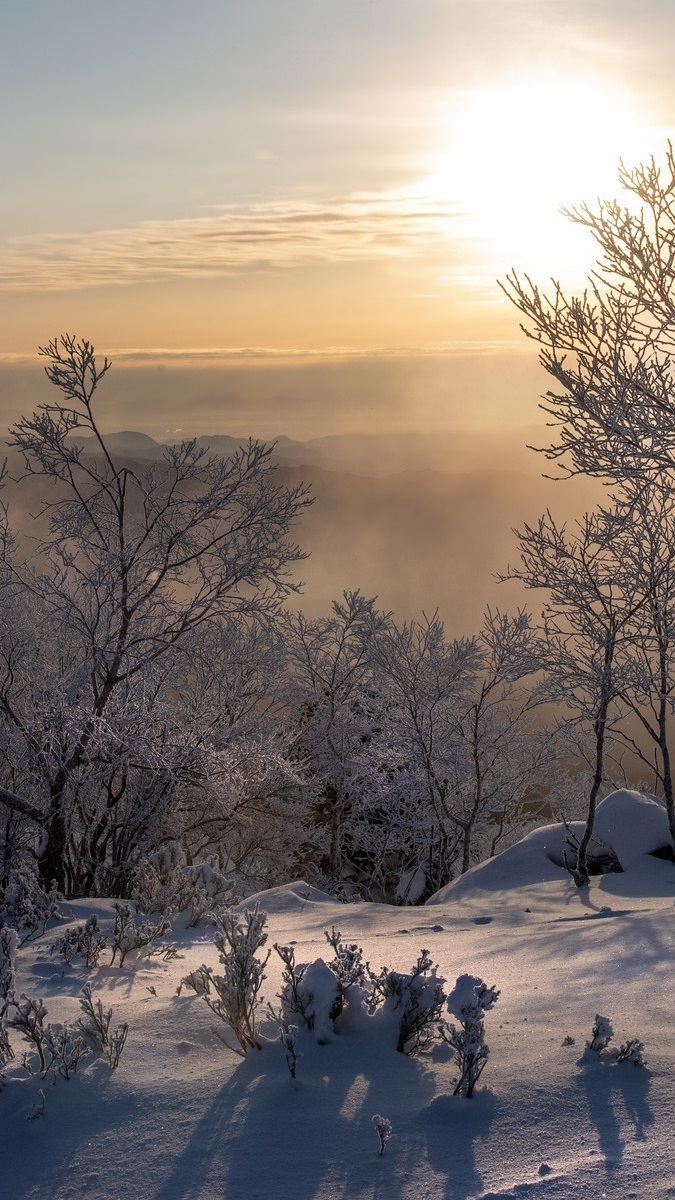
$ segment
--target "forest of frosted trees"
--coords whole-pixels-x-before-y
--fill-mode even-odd
[[[344,593],[320,619],[304,616],[293,580],[304,550],[293,541],[294,523],[311,499],[306,488],[279,485],[271,446],[250,441],[226,459],[187,443],[166,448],[161,462],[131,464],[112,453],[100,428],[97,405],[110,365],[84,340],[65,334],[41,349],[53,399],[10,430],[0,542],[0,888],[29,877],[67,896],[135,896],[207,869],[221,874],[241,894],[299,877],[343,898],[419,903],[442,885],[554,815],[585,820],[584,834],[570,841],[569,869],[581,886],[594,866],[593,815],[605,786],[638,779],[664,801],[675,842],[675,817],[669,743],[674,694],[675,576],[675,412],[672,370],[675,243],[675,161],[669,149],[664,168],[653,162],[620,176],[629,200],[573,210],[571,219],[590,228],[600,248],[597,268],[584,295],[568,298],[554,282],[548,292],[515,273],[503,283],[551,381],[541,404],[555,435],[542,453],[552,474],[596,476],[604,485],[600,505],[566,528],[546,512],[517,531],[511,565],[494,564],[533,591],[533,613],[477,609],[474,637],[454,638],[432,612],[404,622],[359,592]],[[13,508],[22,503],[32,519],[17,523]]]

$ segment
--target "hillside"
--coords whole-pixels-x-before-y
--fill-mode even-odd
[[[19,952],[18,990],[45,998],[50,1020],[74,1019],[85,980],[131,1029],[118,1070],[87,1059],[73,1078],[43,1085],[14,1059],[0,1102],[3,1200],[267,1200],[585,1200],[666,1200],[675,1193],[671,1148],[675,1101],[675,1032],[672,1021],[675,869],[645,850],[662,832],[648,801],[623,793],[604,802],[604,822],[627,853],[625,872],[594,878],[588,892],[577,891],[564,871],[551,862],[540,834],[471,873],[421,909],[339,904],[303,884],[286,885],[255,897],[268,913],[269,943],[293,944],[298,963],[330,955],[323,934],[334,925],[362,948],[372,966],[407,970],[426,946],[450,989],[457,976],[468,971],[502,990],[496,1008],[484,1018],[491,1054],[473,1100],[452,1095],[457,1071],[443,1043],[414,1059],[393,1050],[390,1028],[349,1008],[330,1044],[318,1045],[310,1032],[301,1032],[297,1080],[291,1080],[272,1024],[263,1020],[264,1047],[242,1060],[227,1050],[212,1029],[217,1022],[197,995],[175,989],[183,975],[203,962],[219,966],[207,930],[174,925],[179,955],[172,961],[128,959],[125,968],[69,966],[48,951],[57,934],[94,911],[109,929],[112,907],[106,900],[64,903],[62,921]],[[597,1012],[611,1018],[617,1046],[631,1036],[645,1041],[646,1068],[618,1062],[608,1052],[589,1062],[582,1054]],[[395,1135],[380,1158],[371,1119],[376,1112],[390,1119]],[[272,1000],[280,985],[280,960],[272,951],[263,992]],[[46,1115],[29,1121],[43,1086]]]

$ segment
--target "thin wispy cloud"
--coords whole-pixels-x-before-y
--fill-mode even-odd
[[[492,354],[528,356],[531,349],[523,338],[513,339],[504,338],[482,339],[477,338],[420,344],[415,343],[394,345],[377,344],[280,347],[253,346],[231,347],[148,347],[134,348],[105,346],[101,351],[109,356],[117,367],[154,366],[158,365],[219,367],[249,363],[288,363],[381,360],[447,359],[479,355],[483,357]],[[35,352],[0,352],[0,366],[33,366],[42,370],[42,361],[37,358]]]
[[[450,227],[462,214],[446,200],[425,196],[422,189],[405,189],[391,192],[358,194],[329,203],[307,202],[267,202],[246,207],[226,206],[207,216],[167,221],[148,221],[129,228],[108,229],[80,234],[45,234],[13,239],[4,245],[0,263],[0,289],[11,291],[55,291],[102,286],[154,282],[171,277],[209,278],[251,271],[326,262],[344,262],[410,255],[422,248],[428,250],[430,242],[449,238]]]

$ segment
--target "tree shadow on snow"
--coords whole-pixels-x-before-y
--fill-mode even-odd
[[[424,1157],[425,1135],[418,1115],[427,1107],[434,1092],[433,1078],[423,1065],[364,1037],[348,1047],[341,1045],[346,1036],[322,1047],[306,1039],[295,1082],[288,1073],[281,1046],[270,1045],[244,1059],[198,1124],[154,1200],[194,1200],[213,1193],[227,1200],[314,1200],[325,1195],[337,1200],[375,1199],[398,1200],[409,1197]],[[392,1117],[395,1136],[382,1157],[372,1121],[374,1113]]]
[[[456,1200],[461,1200],[482,1190],[484,1186],[483,1180],[477,1169],[475,1151],[477,1141],[488,1141],[498,1102],[490,1090],[483,1089],[477,1091],[470,1100],[460,1096],[439,1096],[429,1106],[424,1116],[424,1120],[429,1164],[432,1169],[447,1177],[447,1195]]]
[[[626,1144],[632,1130],[632,1140],[644,1141],[647,1136],[647,1129],[655,1120],[648,1102],[648,1096],[651,1080],[648,1070],[626,1063],[590,1062],[583,1064],[578,1084],[585,1092],[589,1114],[596,1128],[599,1149],[603,1156],[608,1170],[613,1170],[621,1165]]]

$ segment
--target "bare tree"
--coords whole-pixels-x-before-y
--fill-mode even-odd
[[[136,689],[133,703],[145,678],[152,693],[158,671],[167,686],[181,646],[194,631],[216,619],[255,613],[272,615],[295,586],[289,568],[304,556],[288,536],[291,525],[310,500],[306,487],[283,488],[276,484],[271,447],[251,440],[226,459],[199,450],[194,441],[166,448],[161,462],[134,468],[117,461],[108,447],[95,410],[96,393],[111,365],[106,358],[99,366],[91,343],[65,334],[40,349],[48,378],[61,395],[12,427],[10,444],[21,454],[27,486],[40,477],[50,485],[48,497],[35,515],[37,533],[29,546],[13,537],[6,510],[2,530],[2,558],[6,575],[6,594],[15,602],[29,595],[55,636],[67,643],[78,665],[77,702],[67,736],[56,738],[34,726],[29,702],[18,704],[13,664],[6,659],[2,711],[30,752],[34,781],[30,796],[2,787],[0,797],[7,808],[33,820],[41,830],[40,867],[44,880],[68,888],[64,865],[72,821],[72,785],[78,787],[109,714],[125,692]]]
[[[598,203],[596,209],[584,204],[567,212],[571,220],[591,231],[601,254],[582,295],[567,296],[555,279],[545,291],[527,275],[510,274],[501,286],[523,316],[523,332],[540,345],[540,362],[554,383],[540,404],[559,436],[544,452],[570,474],[584,473],[615,480],[656,468],[669,474],[675,467],[675,420],[673,354],[675,343],[675,152],[669,143],[663,168],[655,160],[631,170],[621,163],[618,180],[627,195],[625,205],[616,200]]]
[[[623,716],[619,701],[626,685],[621,653],[630,641],[635,620],[644,606],[644,592],[621,557],[621,520],[616,511],[600,511],[581,518],[569,536],[564,526],[558,526],[549,512],[542,516],[534,527],[526,525],[518,534],[521,558],[519,566],[510,569],[508,577],[520,579],[527,587],[546,591],[541,620],[540,665],[545,673],[549,698],[563,705],[575,722],[592,731],[592,775],[585,828],[579,845],[574,876],[579,887],[588,883],[588,849],[593,830],[597,801],[605,774],[605,762],[608,736]]]
[[[675,498],[660,483],[647,478],[625,481],[617,504],[618,548],[625,573],[633,579],[644,595],[644,604],[635,612],[628,639],[623,644],[621,701],[628,712],[636,718],[637,728],[618,728],[617,735],[642,764],[653,772],[657,790],[662,792],[667,810],[671,840],[675,849],[675,803],[670,738],[675,695]]]
[[[539,665],[538,635],[524,609],[513,615],[488,609],[477,642],[479,656],[477,667],[466,690],[464,703],[459,706],[451,727],[457,750],[450,763],[455,804],[463,819],[461,873],[466,872],[475,862],[478,841],[481,852],[494,854],[516,829],[521,837],[524,829],[546,811],[545,786],[556,761],[555,736],[544,724],[540,711],[545,695],[535,678]]]

